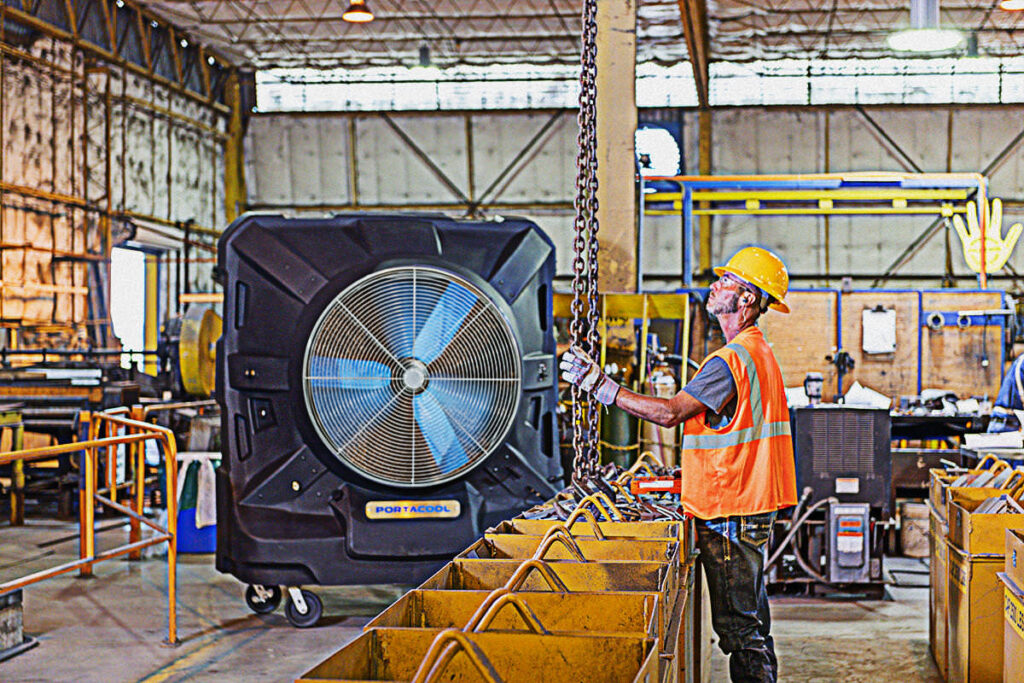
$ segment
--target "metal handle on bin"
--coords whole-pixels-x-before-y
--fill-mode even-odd
[[[512,605],[518,612],[530,631],[535,634],[546,635],[550,632],[543,626],[536,615],[520,596],[506,588],[497,588],[487,596],[467,623],[463,630],[467,632],[478,632],[486,630],[500,611],[507,605]]]
[[[1018,468],[1013,471],[1013,472],[1003,484],[1000,488],[1008,490],[1016,489],[1019,485],[1024,484],[1024,469]]]
[[[429,683],[438,679],[444,670],[460,649],[464,652],[487,683],[504,683],[480,647],[469,638],[465,632],[450,627],[438,633],[413,676],[412,683]]]
[[[532,559],[544,560],[547,552],[556,541],[561,542],[574,557],[580,562],[586,562],[586,561],[579,546],[568,532],[564,525],[550,527],[539,543]]]
[[[997,460],[995,464],[993,464],[989,471],[994,474],[998,473],[1010,467],[1009,463],[1003,460]]]
[[[985,469],[987,465],[988,465],[999,460],[994,454],[989,453],[985,455],[982,459],[977,465],[977,469]]]
[[[539,572],[543,578],[547,581],[549,586],[553,591],[564,592],[568,592],[568,588],[560,578],[554,572],[549,565],[542,561],[532,558],[523,562],[515,571],[504,586],[511,591],[516,591],[520,589],[528,576],[531,570],[535,570]]]
[[[597,493],[588,495],[579,501],[577,508],[582,507],[588,503],[593,504],[598,511],[605,516],[608,521],[615,521],[611,514],[613,510],[619,521],[623,520],[624,516],[611,499],[602,491],[598,491]],[[602,500],[607,501],[607,507],[602,504]]]
[[[570,530],[570,535],[572,526],[577,520],[577,518],[582,516],[590,525],[596,538],[600,540],[605,540],[605,536],[592,512],[588,509],[584,507],[577,507],[569,516],[565,523],[566,528]]]
[[[620,493],[627,502],[635,504],[637,502],[637,498],[632,494],[625,484],[617,480],[610,481],[609,484]]]

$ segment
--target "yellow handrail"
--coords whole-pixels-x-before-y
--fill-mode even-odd
[[[57,455],[76,452],[82,452],[81,469],[79,559],[0,584],[0,595],[76,569],[84,576],[92,575],[93,564],[130,553],[135,554],[144,547],[168,542],[168,643],[176,644],[176,509],[177,453],[174,435],[169,429],[138,420],[123,417],[124,409],[115,409],[111,412],[82,413],[81,421],[88,421],[88,438],[84,441],[16,451],[0,454],[0,464],[49,458]],[[155,440],[162,444],[166,471],[165,497],[168,519],[166,529],[143,516],[143,491],[145,476],[141,451],[135,445],[146,440]],[[123,444],[131,445],[138,455],[134,472],[135,495],[130,507],[116,501],[116,486],[111,468],[106,468],[110,498],[100,495],[98,485],[99,449],[106,449],[108,464],[114,449]],[[97,502],[129,517],[134,529],[140,522],[152,527],[157,534],[143,541],[133,534],[127,544],[97,553],[95,546],[95,506]],[[107,436],[96,438],[100,432],[106,432]]]

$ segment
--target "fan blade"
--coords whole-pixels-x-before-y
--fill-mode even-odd
[[[431,382],[430,391],[440,404],[447,407],[449,414],[467,433],[478,435],[488,420],[493,414],[499,403],[507,403],[510,399],[502,393],[502,388],[498,383],[469,381],[454,379],[435,378]]]
[[[466,317],[477,301],[476,295],[456,283],[449,283],[445,291],[439,299],[416,337],[413,346],[413,355],[427,365],[441,354],[460,328]]]
[[[392,377],[391,367],[377,361],[328,357],[312,355],[309,364],[309,380],[312,386],[316,387],[364,390],[377,390],[388,386]]]
[[[443,410],[440,402],[428,390],[415,396],[413,402],[415,420],[427,443],[433,457],[442,473],[447,473],[466,465],[468,461],[468,455],[458,439],[453,426]]]

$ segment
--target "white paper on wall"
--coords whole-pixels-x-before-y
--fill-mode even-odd
[[[879,354],[894,353],[896,348],[896,311],[892,309],[865,309],[862,313],[862,326],[863,332],[862,347],[865,354]]]

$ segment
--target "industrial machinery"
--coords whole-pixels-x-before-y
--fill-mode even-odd
[[[163,385],[175,396],[209,397],[213,392],[215,381],[215,345],[222,332],[222,319],[210,306],[192,303],[186,308],[183,314],[169,318],[162,328],[157,351],[159,367],[159,376]]]
[[[452,220],[436,214],[354,214],[326,219],[293,219],[264,215],[245,215],[226,230],[219,244],[219,268],[225,291],[225,327],[217,348],[218,399],[222,407],[223,461],[217,472],[218,531],[216,567],[250,584],[246,599],[255,611],[272,611],[282,596],[277,585],[289,586],[288,618],[297,626],[311,625],[319,615],[319,600],[298,585],[409,582],[421,580],[493,524],[553,495],[562,481],[555,434],[556,379],[551,299],[555,247],[537,226],[519,218],[487,223]]]
[[[889,410],[851,407],[831,403],[794,409],[791,413],[792,430],[797,468],[798,488],[803,494],[790,519],[778,521],[780,527],[769,562],[772,566],[770,577],[773,583],[802,584],[809,588],[831,586],[856,587],[878,593],[883,586],[882,563],[885,532],[893,509],[893,500],[890,446],[890,419]]]

